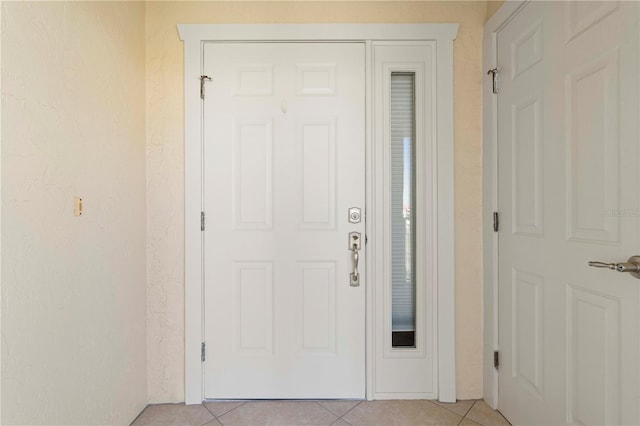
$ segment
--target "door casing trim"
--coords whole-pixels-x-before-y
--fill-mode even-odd
[[[436,43],[436,84],[437,90],[436,149],[436,173],[437,203],[434,215],[437,222],[436,251],[432,266],[436,270],[437,311],[436,355],[438,362],[438,399],[443,402],[456,402],[455,351],[454,164],[453,144],[454,140],[453,101],[453,43],[460,27],[456,24],[179,24],[177,29],[184,44],[185,152],[185,403],[200,404],[204,399],[204,372],[200,349],[204,334],[203,315],[203,261],[202,252],[203,236],[200,219],[203,203],[202,173],[203,167],[202,143],[203,133],[203,121],[200,94],[200,77],[203,72],[202,50],[204,41],[260,42],[265,41],[316,42],[360,42],[366,45],[366,195],[367,199],[366,212],[371,212],[373,172],[371,158],[375,125],[373,117],[372,44],[379,41],[431,41]],[[366,399],[375,399],[375,391],[373,387],[374,358],[373,285],[368,285],[366,293]],[[373,277],[372,270],[375,260],[370,256],[372,244],[366,246],[367,276]],[[373,218],[368,216],[366,226],[367,234],[375,242]]]

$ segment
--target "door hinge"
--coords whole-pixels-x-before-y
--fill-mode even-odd
[[[201,212],[201,231],[204,231],[205,229],[205,213],[203,212]]]
[[[494,232],[498,232],[499,230],[500,222],[499,217],[499,213],[497,212],[493,212],[493,228]]]
[[[487,73],[488,75],[492,75],[492,90],[494,94],[495,94],[499,93],[498,86],[498,75],[499,69],[497,66],[496,68],[490,69]]]
[[[201,361],[204,362],[205,362],[206,358],[206,347],[205,342],[202,342],[201,345]]]
[[[494,361],[493,359],[495,369],[499,369],[500,364],[499,359],[499,351],[494,351],[493,355]]]
[[[209,76],[203,75],[201,76],[200,77],[200,96],[203,101],[205,98],[205,81],[210,81],[212,80]]]

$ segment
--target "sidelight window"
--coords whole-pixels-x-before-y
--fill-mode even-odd
[[[390,178],[391,253],[392,309],[392,347],[397,348],[416,348],[415,334],[416,330],[416,220],[416,170],[415,73],[392,73],[390,81],[390,156],[391,168]]]

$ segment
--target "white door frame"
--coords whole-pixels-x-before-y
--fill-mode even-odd
[[[372,111],[373,97],[372,68],[372,43],[378,41],[430,41],[436,44],[436,64],[437,112],[434,116],[437,154],[432,165],[437,172],[436,179],[437,196],[434,216],[437,223],[433,264],[437,298],[437,324],[436,353],[438,361],[438,393],[440,402],[452,402],[456,401],[455,377],[454,177],[453,133],[453,41],[457,35],[459,24],[179,24],[178,28],[185,52],[184,94],[185,98],[185,372],[185,400],[187,404],[200,404],[204,399],[204,372],[200,349],[204,334],[203,325],[203,276],[201,214],[203,203],[203,158],[202,154],[203,124],[200,94],[200,77],[203,73],[202,47],[205,41],[251,42],[262,41],[318,42],[360,42],[366,45],[366,212],[373,212],[371,201],[374,193],[372,161],[374,124]],[[373,339],[375,333],[373,319],[374,285],[368,285],[366,293],[366,394],[368,399],[374,399],[373,379],[375,366],[372,361],[374,352]],[[366,247],[367,277],[373,277],[373,266],[376,261],[371,255],[375,239],[373,222],[377,219],[369,213],[366,225],[367,235],[372,237]]]
[[[528,0],[509,0],[486,23],[484,29],[483,54],[483,195],[483,297],[484,303],[483,316],[483,396],[486,402],[494,409],[498,409],[498,373],[494,366],[494,358],[493,353],[498,350],[498,235],[493,230],[493,212],[498,211],[498,165],[497,126],[498,122],[497,111],[497,97],[493,93],[493,82],[487,71],[497,66],[497,34],[511,19]]]

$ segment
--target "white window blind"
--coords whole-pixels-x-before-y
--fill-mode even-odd
[[[390,90],[391,174],[391,242],[392,258],[391,262],[392,294],[392,332],[415,331],[416,305],[416,285],[415,281],[416,259],[415,200],[416,175],[415,166],[415,73],[392,73]]]

